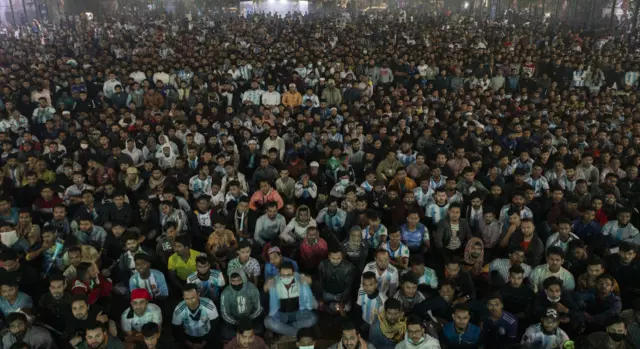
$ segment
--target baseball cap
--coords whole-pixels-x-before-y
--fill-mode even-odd
[[[271,247],[268,251],[268,253],[269,255],[273,253],[276,253],[281,254],[281,249],[280,251],[279,247]]]
[[[147,289],[142,288],[138,288],[131,291],[131,300],[143,299],[150,300],[151,298],[149,293]]]

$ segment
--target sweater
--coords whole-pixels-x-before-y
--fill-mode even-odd
[[[277,237],[283,233],[286,226],[286,219],[281,214],[277,213],[274,219],[269,218],[267,214],[262,215],[256,222],[254,238],[256,241],[262,245],[266,244],[267,241],[273,239]]]
[[[260,302],[260,293],[256,287],[252,283],[248,281],[245,272],[239,269],[229,270],[229,275],[236,273],[241,276],[243,282],[241,290],[236,290],[232,287],[227,287],[223,290],[220,301],[220,313],[225,322],[233,325],[237,323],[239,319],[246,318],[255,319],[262,313],[263,309]]]

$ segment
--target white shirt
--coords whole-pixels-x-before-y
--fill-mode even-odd
[[[275,106],[279,105],[281,101],[281,97],[279,93],[275,91],[271,92],[267,91],[262,94],[261,99],[262,97],[262,104],[266,106]]]
[[[378,289],[381,294],[389,295],[393,295],[396,291],[398,286],[399,280],[399,274],[397,269],[393,265],[389,264],[385,270],[381,274],[379,271],[375,261],[367,264],[363,270],[363,274],[370,271],[375,273],[376,277],[378,281]],[[363,290],[361,284],[360,290]]]
[[[159,306],[153,303],[148,303],[145,311],[140,317],[135,313],[131,307],[130,307],[124,311],[121,317],[121,325],[122,329],[126,332],[131,331],[140,332],[144,324],[153,322],[157,324],[162,328],[162,312]]]

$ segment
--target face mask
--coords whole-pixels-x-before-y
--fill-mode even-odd
[[[340,184],[345,185],[349,184],[349,180],[347,179],[341,179],[340,182]]]
[[[418,345],[422,343],[425,339],[425,337],[421,337],[420,340],[416,341],[412,340],[411,338],[407,337],[407,339],[410,343],[414,345]]]
[[[233,289],[233,290],[238,291],[239,291],[243,288],[243,284],[238,284],[240,285],[231,285]]]
[[[476,258],[480,257],[480,253],[477,253],[473,252],[475,253],[470,253],[470,255],[472,258]]]
[[[548,296],[547,297],[547,298],[550,302],[555,303],[559,302],[560,301],[560,297],[556,298],[552,298]]]
[[[80,146],[82,149],[86,149],[90,146],[87,144],[81,143]]]
[[[612,333],[608,332],[608,334],[612,341],[616,342],[620,342],[626,339],[627,335],[626,334],[616,333]]]
[[[288,285],[292,283],[293,279],[293,277],[292,276],[288,276],[286,277],[282,277],[280,278],[284,284]]]
[[[299,349],[314,349],[314,345],[310,345],[312,346],[299,346]]]
[[[0,233],[0,240],[5,246],[9,247],[16,243],[18,240],[18,236],[15,230],[13,231],[12,231]]]

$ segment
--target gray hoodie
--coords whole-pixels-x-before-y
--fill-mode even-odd
[[[230,324],[235,324],[241,319],[256,319],[263,311],[260,301],[260,294],[255,285],[248,281],[245,273],[240,269],[234,269],[229,272],[230,276],[236,273],[240,275],[243,281],[242,288],[237,291],[230,284],[223,290],[220,301],[220,312],[224,321]]]

